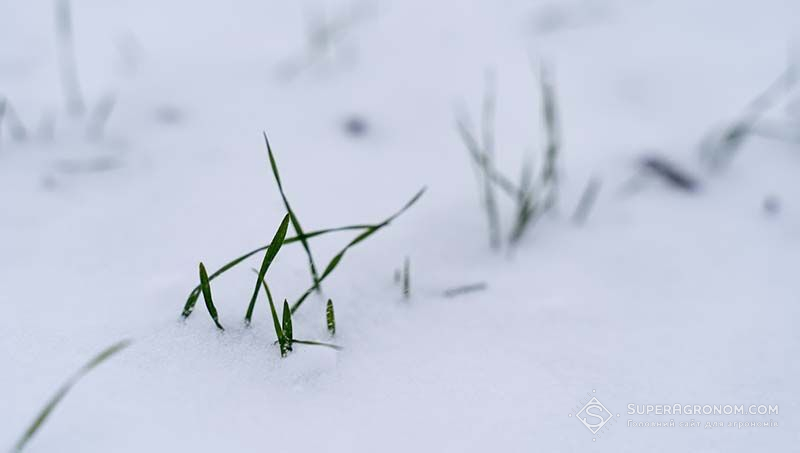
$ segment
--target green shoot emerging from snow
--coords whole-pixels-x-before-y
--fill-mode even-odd
[[[219,330],[224,330],[223,326],[220,323],[218,317],[218,313],[213,302],[209,280],[204,264],[201,262],[199,265],[200,284],[205,303],[210,316]]]
[[[294,344],[300,344],[320,346],[331,348],[337,350],[342,348],[336,345],[322,342],[295,339],[293,334],[292,317],[292,313],[287,300],[284,300],[282,318],[282,323],[278,316],[271,293],[266,283],[262,279],[261,283],[269,301],[271,315],[280,351],[282,357],[286,357],[291,350]]]
[[[328,299],[326,306],[326,322],[327,328],[331,336],[334,336],[336,332],[336,325],[334,309],[333,303],[331,299]]]
[[[406,300],[410,298],[410,260],[407,256],[404,261],[403,274],[403,296]]]
[[[499,222],[496,218],[497,212],[492,189],[487,186],[497,187],[516,204],[516,212],[509,235],[509,244],[516,244],[535,221],[545,212],[556,207],[557,201],[558,178],[557,165],[561,147],[560,130],[554,85],[547,69],[543,65],[540,76],[540,83],[543,123],[546,138],[543,169],[538,178],[534,180],[531,160],[526,158],[522,166],[522,174],[518,185],[497,170],[493,164],[494,155],[492,134],[486,131],[491,128],[494,109],[494,97],[488,88],[484,99],[483,116],[483,143],[479,143],[475,135],[470,129],[467,115],[457,118],[456,126],[460,136],[477,170],[484,194],[483,199],[489,219],[490,245],[496,249],[496,230],[499,226]]]

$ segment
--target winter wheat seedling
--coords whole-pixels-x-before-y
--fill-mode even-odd
[[[495,242],[493,229],[500,224],[493,217],[497,211],[491,196],[494,192],[486,188],[487,185],[498,188],[508,196],[515,205],[515,214],[509,234],[509,243],[513,245],[519,241],[523,235],[544,212],[555,207],[557,203],[558,183],[557,165],[561,147],[560,128],[553,81],[547,68],[543,66],[540,75],[540,85],[545,136],[544,164],[540,175],[534,180],[532,161],[527,157],[523,164],[519,185],[515,184],[493,166],[493,138],[484,140],[482,144],[478,142],[468,125],[468,119],[464,115],[456,121],[457,130],[473,162],[477,167],[481,185],[485,194],[484,199],[490,226],[490,243],[494,247]],[[491,111],[491,115],[484,113],[484,118],[493,117],[494,101],[490,102],[484,101],[484,112]],[[484,120],[484,128],[492,122]],[[487,95],[486,99],[494,98]]]

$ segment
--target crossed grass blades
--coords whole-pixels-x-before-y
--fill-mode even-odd
[[[339,348],[334,345],[315,341],[295,339],[293,335],[291,317],[312,293],[320,290],[320,284],[333,273],[338,266],[348,250],[367,239],[388,225],[417,202],[426,189],[421,190],[399,210],[381,222],[372,224],[361,224],[331,228],[307,232],[301,228],[296,212],[292,208],[284,191],[275,157],[265,133],[264,135],[271,169],[284,204],[288,212],[284,217],[269,245],[256,248],[230,261],[214,272],[209,274],[204,264],[200,262],[199,269],[200,283],[191,291],[183,308],[182,315],[184,319],[191,315],[201,294],[211,319],[219,330],[224,331],[211,292],[211,281],[260,252],[265,253],[258,271],[254,289],[245,314],[244,321],[246,325],[250,324],[258,296],[260,286],[264,289],[269,303],[282,356],[291,351],[293,344],[304,344]],[[277,312],[266,282],[266,276],[282,245],[300,242],[308,258],[312,283],[309,288],[305,291],[290,305],[288,299],[284,301],[282,322],[278,321]],[[321,273],[318,273],[308,240],[315,237],[331,233],[352,230],[361,232],[343,247],[328,263]],[[335,333],[335,321],[332,301],[329,299],[326,308],[326,322],[331,336]],[[287,238],[289,223],[297,235]]]
[[[794,63],[790,62],[786,69],[762,92],[751,101],[735,120],[730,123],[721,131],[714,131],[706,136],[700,146],[700,157],[711,169],[719,169],[725,167],[732,159],[750,136],[764,133],[757,126],[763,115],[785,97],[798,83],[798,69]]]
[[[543,214],[556,206],[558,199],[558,176],[557,167],[561,144],[560,126],[555,94],[555,89],[549,69],[546,65],[542,65],[540,73],[540,86],[545,133],[546,137],[543,168],[539,175],[535,175],[530,156],[523,162],[521,176],[517,184],[494,167],[494,124],[495,94],[493,78],[488,75],[483,102],[480,141],[477,134],[471,129],[469,118],[465,112],[456,117],[456,125],[460,136],[476,168],[489,227],[489,241],[491,249],[499,249],[501,244],[499,210],[497,206],[496,193],[498,189],[510,198],[515,204],[515,214],[508,237],[508,243],[513,246],[518,243],[525,233]]]
[[[66,381],[40,411],[36,417],[12,448],[11,452],[16,453],[22,450],[38,431],[56,407],[72,388],[79,381],[88,373],[114,355],[126,348],[131,344],[131,340],[123,340],[114,344],[102,351],[85,364]]]

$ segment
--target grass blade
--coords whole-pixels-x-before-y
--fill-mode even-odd
[[[334,308],[333,304],[331,299],[328,299],[326,307],[326,320],[327,328],[331,336],[334,336],[336,332],[336,326]]]
[[[581,197],[572,217],[572,220],[575,225],[582,225],[585,221],[594,204],[601,187],[601,181],[597,178],[591,178],[586,187]]]
[[[130,340],[123,340],[107,348],[94,357],[82,367],[65,382],[43,408],[13,447],[12,452],[20,452],[37,432],[55,408],[77,382],[83,377],[99,365],[112,356],[132,344]]]
[[[260,282],[264,279],[268,269],[279,251],[284,242],[285,236],[288,228],[289,218],[289,213],[283,219],[276,232],[266,252],[258,273],[258,278],[256,282],[253,294],[249,303],[245,318],[245,323],[248,324],[251,322],[253,312],[257,298]]]
[[[404,261],[403,276],[403,296],[406,300],[410,298],[410,261],[407,256]]]
[[[292,325],[291,312],[288,304],[288,300],[285,299],[283,307],[283,334],[287,341],[289,350],[291,350],[291,343],[293,340],[293,330]]]
[[[270,307],[271,315],[278,342],[280,346],[281,356],[285,357],[287,353],[287,342],[280,324],[271,293],[268,286],[264,280],[259,280],[267,296]]]
[[[285,207],[288,212],[294,229],[299,238],[308,258],[310,270],[315,289],[319,291],[319,277],[317,271],[309,245],[302,228],[296,215],[292,209],[285,194],[280,177],[275,159],[267,137],[266,132],[264,132],[264,137],[266,144],[271,168]]]
[[[527,196],[522,199],[518,205],[518,209],[516,219],[510,235],[509,242],[512,245],[518,242],[523,236],[530,224],[539,218],[542,210],[538,209],[540,205],[534,201],[532,197]]]
[[[505,193],[511,198],[516,199],[520,196],[520,189],[515,186],[509,179],[499,172],[487,165],[487,162],[478,142],[470,131],[465,120],[461,119],[456,119],[456,125],[457,129],[471,157],[481,173],[487,177]]]
[[[344,247],[329,263],[320,277],[319,282],[321,282],[332,273],[348,250],[369,237],[384,227],[390,224],[391,222],[417,202],[427,189],[423,188],[408,202],[398,211],[382,222],[368,229],[360,234]],[[291,307],[291,312],[294,313],[305,300],[314,290],[315,286],[311,286]]]
[[[499,210],[496,198],[495,187],[489,174],[493,171],[494,165],[494,132],[495,100],[494,79],[491,73],[488,73],[486,77],[486,86],[483,103],[482,114],[482,147],[483,151],[482,156],[484,160],[484,197],[487,213],[489,232],[490,247],[496,249],[500,247],[500,229]]]
[[[218,314],[213,302],[209,279],[204,265],[201,261],[199,265],[199,270],[201,290],[204,298],[205,304],[211,317],[217,328],[224,331],[223,326],[219,323]]]
[[[462,295],[485,290],[487,288],[487,284],[484,282],[475,283],[464,285],[447,289],[443,292],[443,296],[449,298],[460,296]]]
[[[328,343],[314,341],[304,340],[295,340],[292,342],[299,344],[311,345],[328,347],[338,351],[344,349],[340,346]]]
[[[561,142],[556,104],[555,89],[548,67],[542,64],[540,75],[540,80],[542,96],[542,109],[545,126],[546,138],[547,139],[544,166],[542,176],[543,187],[547,190],[547,194],[543,204],[546,211],[557,204],[558,177],[557,170],[557,162],[559,153],[561,146]]]
[[[314,237],[336,232],[356,230],[364,230],[375,227],[375,225],[360,224],[362,225],[353,225],[319,230],[307,233],[303,236],[296,236],[284,239],[283,245],[300,242],[301,238],[309,239]],[[209,282],[237,265],[260,252],[267,250],[270,245],[265,245],[250,251],[229,262],[213,273],[209,277]],[[182,313],[183,318],[188,317],[192,312],[200,294],[200,285],[197,285],[190,293],[184,306]]]

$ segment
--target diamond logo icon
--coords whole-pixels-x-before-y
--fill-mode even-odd
[[[595,397],[592,397],[581,409],[576,416],[594,435],[613,417],[609,410]]]

